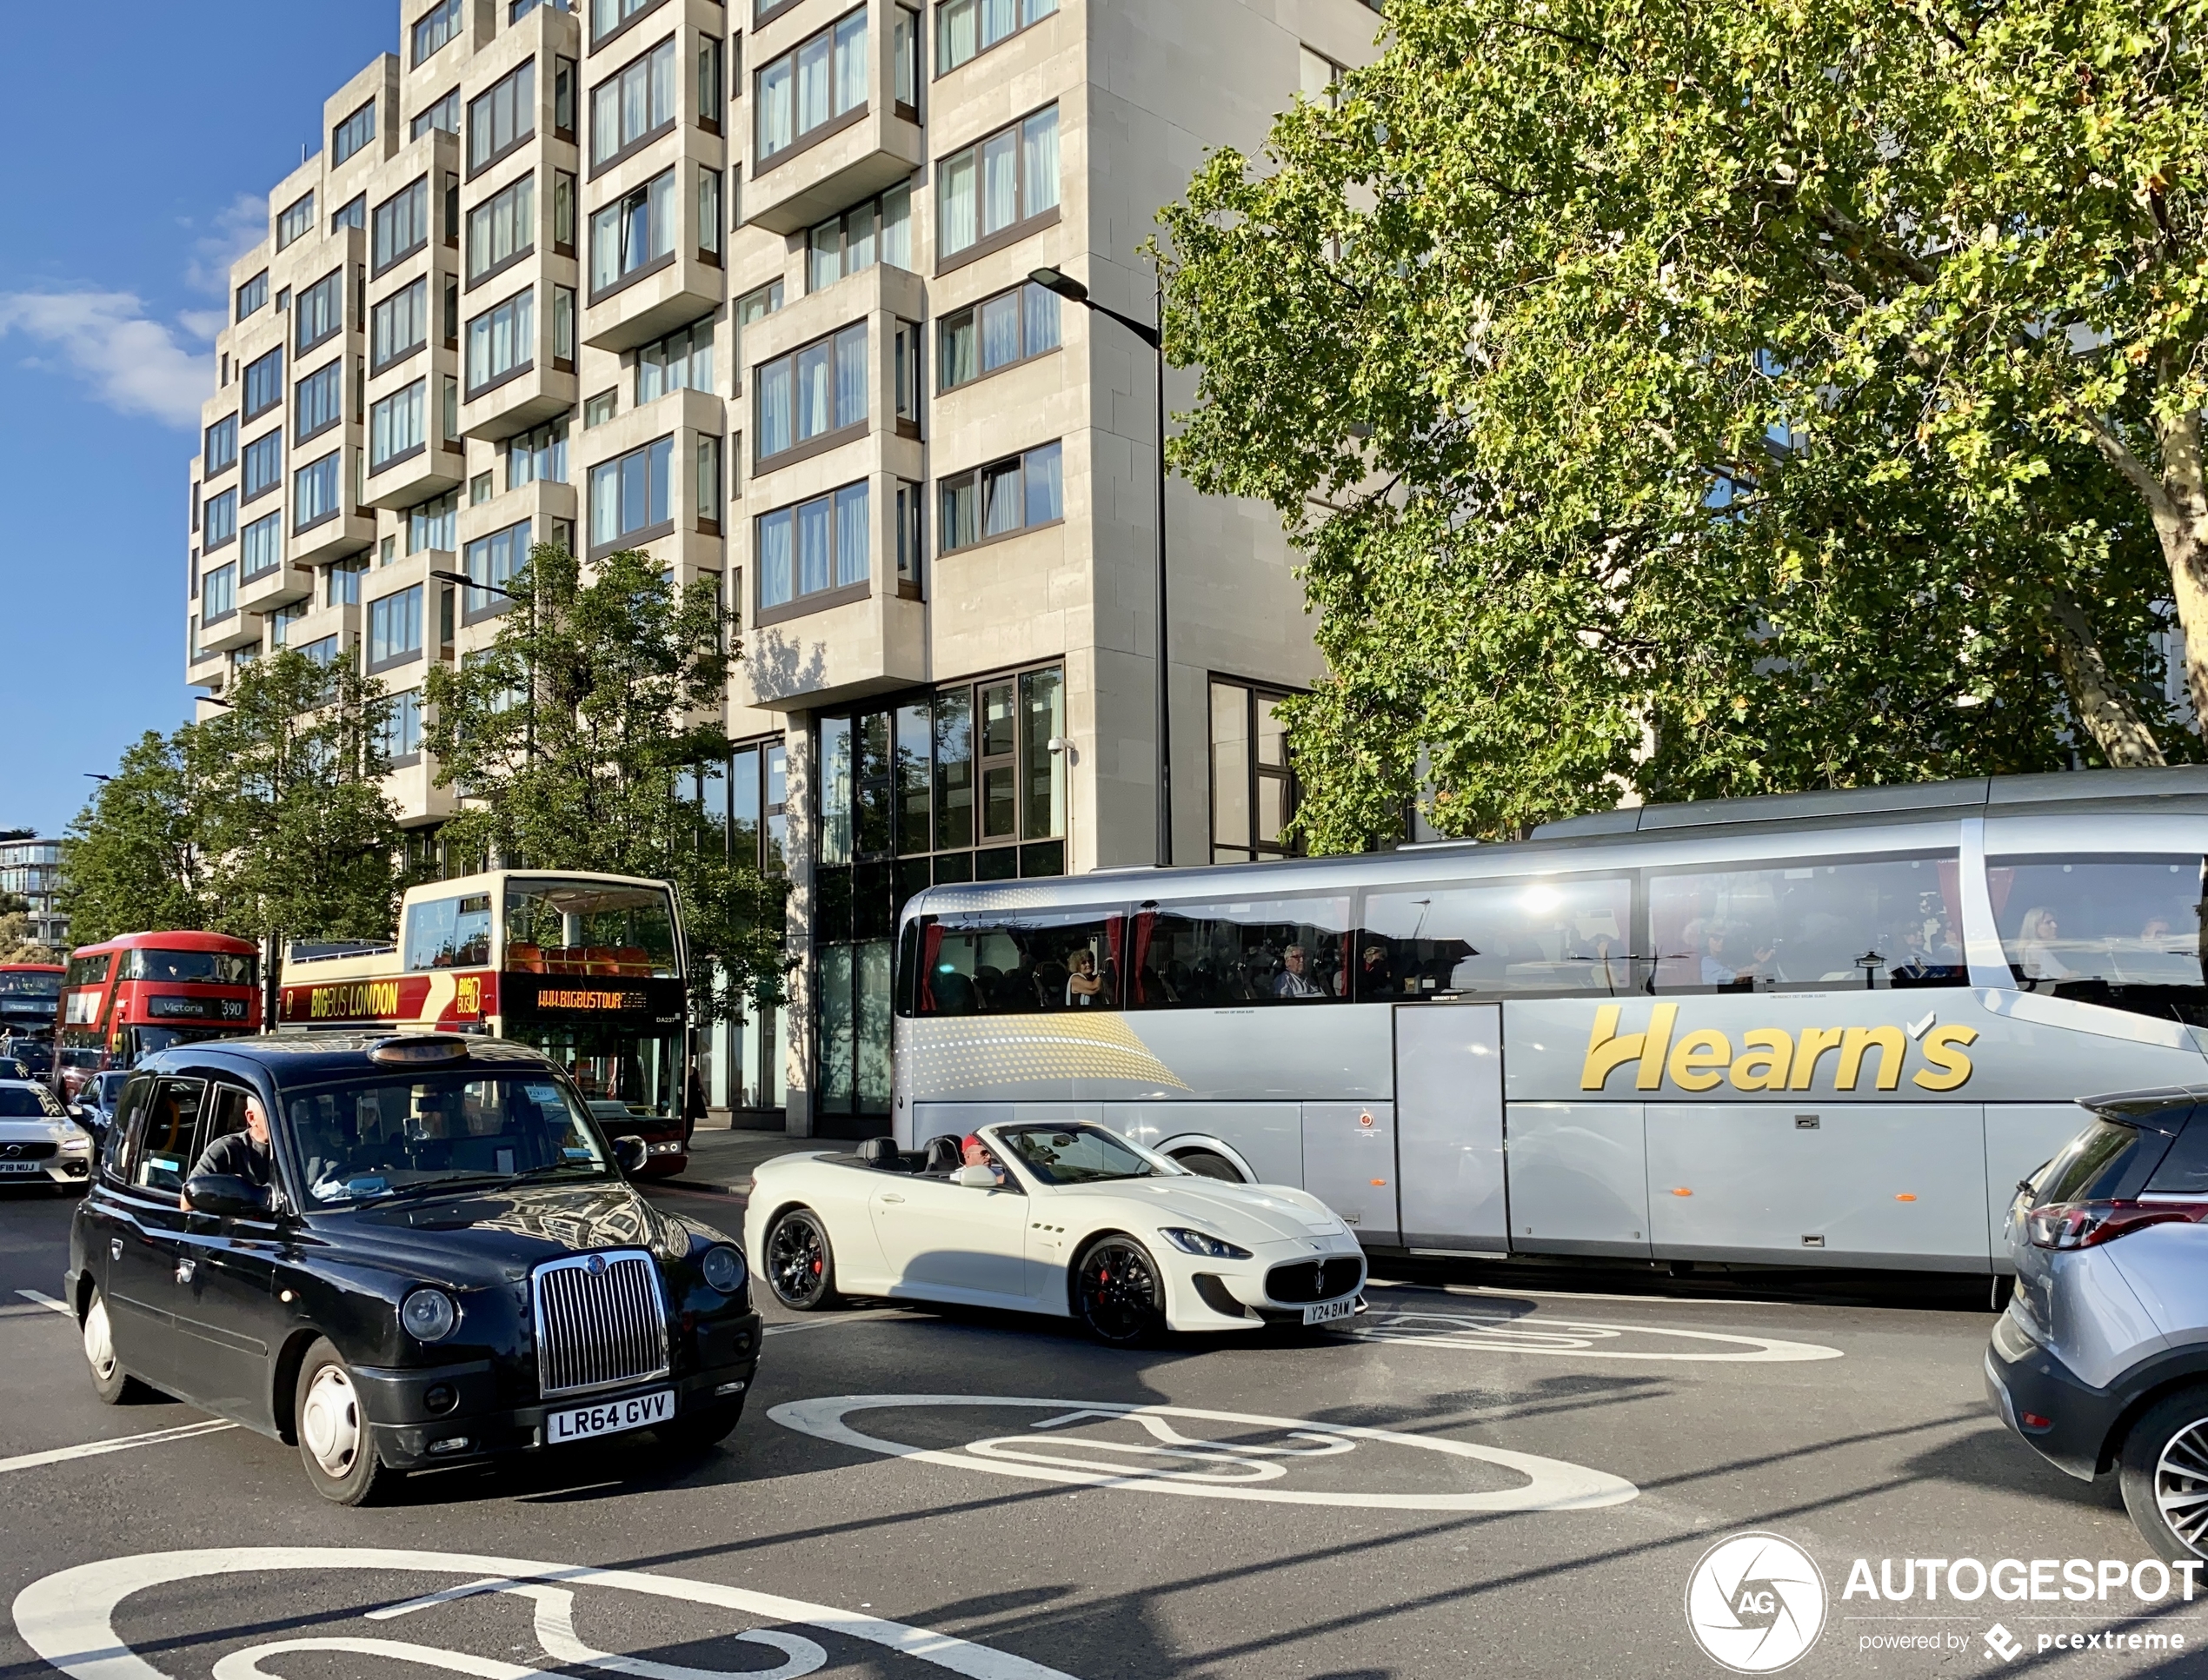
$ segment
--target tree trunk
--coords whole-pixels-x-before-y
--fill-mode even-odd
[[[2131,767],[2164,765],[2165,758],[2131,694],[2110,674],[2088,615],[2068,592],[2058,592],[2052,605],[2058,660],[2078,718],[2112,767]],[[2194,665],[2188,643],[2189,677]]]
[[[2162,458],[2161,498],[2149,497],[2151,515],[2168,570],[2172,598],[2185,644],[2185,681],[2195,714],[2195,730],[2208,729],[2208,485],[2204,485],[2199,416],[2190,413],[2177,422],[2158,429]]]

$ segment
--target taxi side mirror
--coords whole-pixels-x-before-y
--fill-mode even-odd
[[[961,1186],[989,1189],[998,1187],[1000,1181],[993,1170],[986,1165],[967,1165],[960,1168],[951,1175],[951,1183]]]
[[[632,1134],[624,1134],[612,1139],[612,1149],[615,1160],[625,1173],[633,1174],[640,1171],[646,1162],[648,1152],[643,1139]]]
[[[269,1212],[270,1199],[269,1190],[233,1174],[196,1174],[187,1181],[183,1194],[190,1211],[221,1217],[260,1217]]]

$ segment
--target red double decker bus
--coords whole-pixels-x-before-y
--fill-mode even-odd
[[[215,933],[175,931],[130,933],[73,951],[63,975],[57,1033],[65,1080],[71,1089],[100,1068],[132,1066],[143,1055],[181,1043],[256,1033],[261,1026],[258,952],[252,941]]]

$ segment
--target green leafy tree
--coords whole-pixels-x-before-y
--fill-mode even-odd
[[[697,1022],[741,1019],[747,1006],[781,1000],[782,885],[727,858],[725,839],[691,788],[695,767],[727,757],[731,744],[719,720],[736,648],[734,621],[708,580],[675,589],[650,554],[624,550],[584,568],[563,548],[541,543],[507,588],[515,598],[491,648],[456,667],[433,667],[427,682],[424,747],[437,758],[440,784],[457,787],[467,804],[443,832],[449,848],[537,867],[624,873],[672,880],[679,893],[692,956],[691,1011]]]
[[[2158,162],[2199,142],[2175,117],[2201,106],[2190,10],[2169,8],[2167,43],[2133,9],[2038,1],[1996,14],[1857,0],[1815,8],[1655,7],[1605,0],[1395,0],[1381,58],[1347,76],[1338,106],[1301,103],[1276,123],[1262,160],[1217,153],[1167,212],[1168,349],[1202,382],[1172,458],[1200,488],[1271,501],[1299,547],[1331,677],[1289,708],[1311,844],[1339,850],[1387,837],[1421,787],[1445,830],[1496,834],[1633,793],[1671,799],[2021,769],[2198,755],[2159,697],[2157,638],[2178,587],[2166,517],[2124,455],[2181,478],[2201,393],[2167,371],[2168,419],[2139,393],[2141,369],[2194,368],[2204,314],[2146,306],[2202,282],[2133,273],[2162,262],[2140,228],[2197,213]]]
[[[70,825],[62,842],[63,907],[70,918],[71,938],[79,943],[97,943],[122,933],[150,929],[200,930],[208,927],[212,900],[198,825],[200,807],[188,750],[191,725],[170,736],[150,730],[123,753],[116,773],[104,781]]]

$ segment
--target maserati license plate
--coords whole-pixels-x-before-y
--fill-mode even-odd
[[[672,1390],[663,1390],[604,1403],[568,1409],[549,1414],[545,1424],[547,1444],[556,1444],[628,1431],[668,1421],[674,1416],[675,1402]]]
[[[1303,1323],[1308,1325],[1351,1318],[1354,1312],[1355,1300],[1353,1297],[1336,1301],[1307,1306],[1304,1310]]]

